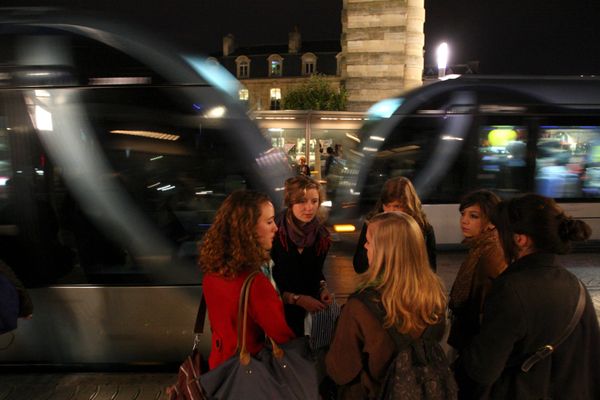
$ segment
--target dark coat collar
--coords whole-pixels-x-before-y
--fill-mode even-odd
[[[510,264],[505,271],[504,274],[509,274],[528,269],[533,269],[543,267],[559,267],[556,262],[556,255],[551,253],[537,252],[522,257]]]

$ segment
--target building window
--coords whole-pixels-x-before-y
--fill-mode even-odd
[[[268,57],[269,76],[272,77],[278,77],[282,76],[283,63],[283,59],[280,55],[275,54]]]
[[[235,59],[237,70],[237,78],[243,79],[244,78],[249,78],[250,76],[250,60],[248,57],[244,56],[240,56]]]
[[[239,100],[248,102],[249,97],[249,93],[248,89],[240,89],[239,92]]]
[[[306,53],[302,55],[302,75],[311,75],[316,73],[317,72],[316,65],[317,58],[314,53]]]
[[[270,109],[273,110],[277,110],[281,109],[281,89],[279,88],[274,88],[270,89]]]

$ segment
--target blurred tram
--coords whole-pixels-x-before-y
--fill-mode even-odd
[[[361,218],[375,205],[384,182],[391,177],[404,176],[412,180],[423,202],[425,211],[434,228],[439,249],[457,247],[462,239],[458,221],[458,204],[462,195],[474,189],[489,189],[506,198],[532,192],[555,198],[568,213],[587,222],[593,229],[592,240],[587,244],[596,247],[600,242],[600,79],[592,77],[526,77],[463,76],[422,86],[399,97],[384,100],[373,106],[358,136],[360,140],[348,153],[353,157],[346,162],[349,167],[339,179],[343,184],[335,189],[330,220],[341,232],[351,230],[353,225],[360,231]],[[353,245],[358,234],[340,234],[341,241]]]
[[[32,320],[19,320],[17,330],[0,336],[0,365],[85,366],[98,369],[113,365],[154,365],[179,363],[189,352],[193,339],[193,326],[201,292],[201,273],[196,265],[197,245],[225,196],[236,189],[249,188],[266,191],[277,205],[282,203],[281,187],[291,172],[285,154],[274,150],[246,114],[245,107],[237,100],[238,82],[216,64],[177,53],[158,39],[103,20],[61,12],[11,9],[0,12],[0,258],[12,267],[31,292],[35,308]],[[210,335],[205,335],[201,346],[204,351],[210,347]]]

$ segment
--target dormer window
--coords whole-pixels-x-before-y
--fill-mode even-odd
[[[237,78],[242,79],[251,77],[250,76],[250,59],[246,56],[240,56],[235,59],[237,69]]]
[[[315,54],[313,53],[306,53],[302,55],[302,75],[306,75],[305,76],[314,74],[317,72],[316,65],[317,58]]]
[[[274,54],[270,56],[269,55],[268,60],[269,76],[272,77],[278,77],[282,76],[283,60],[283,59],[280,55]]]

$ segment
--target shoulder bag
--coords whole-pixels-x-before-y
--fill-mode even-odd
[[[305,400],[318,399],[318,382],[315,368],[310,358],[310,352],[306,338],[298,338],[286,343],[279,345],[269,337],[270,346],[267,346],[256,355],[251,355],[246,349],[246,330],[248,314],[248,304],[251,284],[258,272],[252,272],[243,284],[240,296],[237,325],[238,337],[238,349],[237,354],[210,371],[200,376],[199,382],[208,399],[292,399]]]

